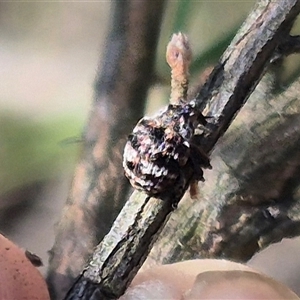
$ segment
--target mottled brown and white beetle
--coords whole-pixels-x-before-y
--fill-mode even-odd
[[[193,142],[193,138],[197,125],[206,125],[206,119],[195,107],[195,101],[186,101],[188,77],[188,67],[191,57],[191,53],[188,41],[186,36],[180,33],[177,35],[173,35],[172,39],[167,48],[167,59],[172,69],[172,90],[170,104],[165,109],[155,116],[142,118],[136,125],[125,146],[123,164],[125,174],[134,188],[144,191],[150,196],[154,196],[162,199],[166,199],[178,194],[182,194],[186,186],[187,179],[184,170],[188,168],[193,171],[192,179],[191,177],[188,182],[192,185],[204,180],[202,168],[211,168],[208,157],[202,149]]]

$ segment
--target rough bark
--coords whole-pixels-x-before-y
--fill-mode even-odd
[[[99,75],[96,79],[95,86],[95,98],[85,133],[82,157],[77,167],[67,202],[60,221],[56,229],[56,240],[51,252],[48,281],[53,299],[61,299],[80,272],[97,244],[109,230],[118,213],[126,200],[125,196],[129,191],[129,185],[122,167],[122,154],[127,136],[137,119],[142,116],[148,89],[152,81],[156,48],[164,6],[164,1],[145,1],[126,0],[113,2],[111,30],[107,39],[103,65],[99,70]]]
[[[145,264],[145,268],[155,264],[167,263],[196,258],[218,258],[222,257],[235,260],[246,261],[256,252],[272,243],[280,240],[285,237],[292,237],[300,234],[299,212],[300,136],[300,106],[297,97],[300,86],[300,81],[296,82],[281,95],[270,98],[270,94],[272,87],[272,79],[268,74],[241,111],[212,154],[212,162],[213,170],[205,172],[206,182],[200,186],[201,193],[199,201],[194,201],[186,197],[169,221],[160,236],[159,240],[154,246]]]
[[[210,152],[217,141],[227,129],[237,112],[243,105],[261,78],[272,57],[279,46],[288,35],[292,24],[300,10],[300,1],[287,0],[278,2],[264,0],[260,1],[220,60],[209,79],[197,98],[197,108],[204,111],[204,115],[212,116],[206,129],[199,139],[200,145]],[[175,204],[181,199],[182,195],[177,195],[179,199],[171,199],[163,201],[135,192],[129,199],[109,233],[99,245],[95,251],[90,263],[79,278],[66,299],[114,299],[119,297],[124,291],[146,258],[154,242],[170,215]],[[178,224],[184,223],[189,228],[181,242],[186,243],[191,239],[199,222],[204,228],[210,226],[210,223],[202,224],[208,219],[204,214],[210,214],[216,225],[215,229],[223,228],[222,234],[229,228],[231,232],[230,237],[233,237],[235,226],[230,223],[223,226],[227,219],[224,214],[233,212],[225,208],[227,185],[221,185],[224,190],[219,190],[219,197],[215,198],[219,205],[212,207],[214,203],[211,199],[199,201],[194,204],[199,206],[208,203],[212,208],[208,212],[196,206],[195,219],[190,227],[191,216],[182,214],[174,227],[178,230]],[[211,250],[222,256],[218,242],[222,236],[212,239],[216,235],[209,235],[206,240],[197,240],[197,246],[205,248],[206,254]],[[223,205],[223,219],[218,216],[219,210]],[[266,214],[266,211],[274,218],[274,212],[270,210],[266,210],[262,215]],[[185,247],[182,251],[189,251],[188,247]],[[178,234],[173,240],[180,238]],[[226,180],[226,175],[221,181]],[[242,226],[241,230],[247,230]],[[189,174],[185,174],[188,179]],[[226,205],[230,205],[229,201]]]

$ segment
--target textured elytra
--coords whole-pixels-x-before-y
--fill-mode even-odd
[[[206,124],[205,119],[201,113],[195,111],[195,104],[192,100],[190,103],[179,105],[169,105],[166,109],[156,116],[152,117],[145,117],[140,120],[129,137],[125,147],[123,163],[125,174],[134,188],[145,191],[149,196],[154,196],[163,199],[167,198],[178,193],[182,193],[187,181],[183,172],[184,168],[190,168],[194,171],[192,181],[204,180],[202,168],[210,168],[209,160],[203,151],[192,142],[192,138],[196,127],[200,124]]]

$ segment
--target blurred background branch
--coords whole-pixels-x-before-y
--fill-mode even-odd
[[[299,81],[295,83],[287,89],[285,93],[279,96],[271,97],[274,75],[269,73],[263,79],[212,154],[213,171],[205,173],[206,182],[201,185],[201,201],[194,201],[186,197],[169,221],[152,251],[145,266],[155,264],[166,263],[202,257],[208,257],[213,258],[222,257],[240,261],[247,261],[256,252],[272,243],[280,240],[285,237],[291,237],[299,235],[298,206],[299,150],[299,103],[297,97]]]
[[[127,135],[131,130],[133,123],[142,116],[149,87],[154,76],[154,67],[156,47],[158,39],[161,20],[164,8],[164,1],[156,2],[127,0],[129,1],[115,1],[112,7],[110,32],[106,42],[106,49],[102,67],[97,76],[95,84],[95,98],[88,124],[85,130],[82,158],[76,169],[71,190],[60,221],[57,226],[55,244],[51,251],[48,279],[48,283],[53,297],[60,299],[81,270],[97,244],[109,230],[115,218],[124,204],[129,188],[129,184],[123,174],[122,163],[122,154]]]

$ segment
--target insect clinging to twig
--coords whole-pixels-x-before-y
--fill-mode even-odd
[[[188,77],[189,66],[191,59],[191,51],[187,37],[183,33],[174,34],[167,48],[166,58],[172,70],[171,91],[170,104],[163,110],[155,116],[142,118],[137,124],[128,138],[124,151],[123,165],[125,173],[133,187],[139,190],[142,190],[150,196],[158,197],[164,200],[184,191],[188,182],[191,187],[191,194],[194,194],[196,182],[204,180],[202,168],[211,168],[208,157],[204,151],[192,141],[197,125],[206,125],[206,120],[200,111],[196,109],[196,101],[187,101]],[[193,174],[191,178],[186,178],[185,168],[191,169]]]

